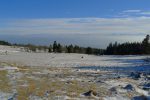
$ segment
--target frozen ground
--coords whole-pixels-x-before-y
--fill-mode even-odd
[[[1,63],[2,61],[14,63],[13,62],[23,65],[21,64],[28,66],[39,66],[62,67],[71,67],[92,66],[109,67],[113,67],[111,66],[118,67],[123,67],[140,66],[145,66],[145,63],[143,63],[143,58],[144,60],[145,56],[97,56],[81,54],[67,54],[63,53],[59,54],[49,53],[35,53],[21,52],[20,53],[18,48],[13,48],[2,46],[0,46],[0,52],[4,53],[0,55],[0,59]],[[6,51],[9,53],[5,54],[5,52]]]
[[[0,100],[73,100],[132,100],[150,100],[150,64],[144,60],[148,56],[135,56],[131,55],[127,56],[97,56],[81,54],[67,54],[61,53],[63,54],[45,53],[31,53],[23,52],[18,48],[9,47],[5,46],[0,46]]]

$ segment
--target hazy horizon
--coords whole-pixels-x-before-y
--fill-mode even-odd
[[[85,47],[89,47],[88,46],[92,47],[105,49],[109,44],[110,43],[112,42],[113,43],[117,41],[118,43],[131,42],[141,42],[145,36],[146,35],[140,36],[136,36],[136,40],[131,38],[135,38],[135,36],[130,36],[130,38],[127,37],[129,36],[120,36],[118,37],[120,38],[116,38],[119,36],[104,37],[97,37],[97,35],[95,36],[96,37],[87,35],[80,37],[82,36],[77,37],[76,35],[77,39],[74,39],[75,36],[74,35],[70,36],[71,35],[67,36],[64,36],[64,37],[57,35],[59,36],[55,35],[49,35],[47,36],[43,35],[45,36],[41,35],[43,36],[37,35],[38,36],[34,35],[33,36],[31,35],[22,36],[18,35],[0,35],[0,40],[8,41],[8,42],[20,44],[27,44],[29,43],[37,45],[43,45],[50,46],[48,45],[53,44],[54,40],[55,41],[64,45],[71,45],[69,44],[77,45]],[[98,42],[101,41],[102,41],[102,43]],[[94,38],[96,39],[93,39]]]

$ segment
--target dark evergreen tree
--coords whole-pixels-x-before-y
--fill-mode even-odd
[[[92,54],[93,52],[92,48],[91,47],[87,47],[86,50],[86,54]]]
[[[148,35],[147,35],[142,42],[143,49],[143,53],[146,54],[150,54],[150,36]]]
[[[55,52],[56,54],[57,50],[57,43],[58,42],[54,41],[53,46],[53,52]]]
[[[105,54],[112,55],[113,53],[113,45],[114,44],[110,43],[107,48]]]
[[[11,46],[11,43],[4,41],[0,40],[0,45],[6,45]]]
[[[113,46],[113,53],[114,55],[117,54],[117,49],[118,45],[116,41],[115,44]]]
[[[73,49],[73,52],[76,53],[80,53],[80,47],[76,45],[75,45]]]
[[[57,45],[57,51],[58,53],[62,53],[62,47],[60,43]]]
[[[67,49],[68,54],[69,53],[73,53],[74,49],[73,51],[73,45],[72,44],[68,46]]]

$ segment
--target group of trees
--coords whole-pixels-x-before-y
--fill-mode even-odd
[[[92,54],[99,55],[104,54],[104,50],[102,49],[93,48],[89,47],[82,47],[75,45],[70,44],[72,45],[61,45],[61,44],[56,42],[55,40],[52,46],[51,44],[49,47],[49,52],[62,53],[62,52],[65,53],[77,53],[88,54]]]
[[[116,42],[114,44],[110,43],[108,47],[106,49],[105,54],[108,55],[129,55],[133,54],[131,55],[142,54],[150,54],[150,36],[148,35],[147,35],[142,42],[138,42],[128,43],[130,42],[120,44]]]
[[[116,42],[113,44],[114,43],[110,43],[106,49],[102,49],[87,47],[81,47],[76,45],[72,45],[64,46],[59,43],[58,44],[55,40],[52,46],[51,44],[49,47],[49,52],[53,52],[62,53],[62,52],[69,53],[80,53],[87,54],[102,55],[129,55],[145,54],[150,54],[150,36],[148,35],[147,35],[142,42],[133,42],[129,43],[131,42],[122,43],[122,44]]]
[[[63,45],[59,43],[58,44],[55,40],[54,43],[52,45],[48,46],[39,46],[31,44],[25,44],[27,45],[21,44],[12,44],[8,42],[4,41],[0,41],[0,45],[17,46],[21,46],[25,47],[34,52],[36,52],[36,50],[48,51],[50,54],[51,52],[58,53],[79,53],[86,54],[103,55],[128,55],[145,54],[150,54],[150,37],[148,34],[143,40],[142,42],[138,42],[128,43],[130,42],[123,43],[121,44],[116,42],[114,43],[110,43],[106,49],[101,49],[89,47],[82,47],[75,45]]]
[[[4,41],[0,40],[0,45],[4,45],[11,46],[11,43]]]

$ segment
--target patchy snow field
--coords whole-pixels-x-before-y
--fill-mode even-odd
[[[148,56],[135,56],[131,55],[127,56],[99,56],[80,54],[67,54],[63,53],[59,54],[51,53],[35,53],[21,52],[21,49],[7,46],[0,46],[0,100],[150,100],[150,63],[143,60]]]
[[[92,55],[78,54],[68,54],[62,53],[58,54],[52,53],[34,53],[22,52],[18,49],[20,48],[14,48],[10,47],[0,46],[0,52],[4,52],[6,51],[9,53],[7,54],[1,54],[0,57],[0,61],[11,62],[11,63],[14,62],[16,63],[25,65],[30,66],[42,66],[59,67],[71,67],[88,66],[92,66],[109,67],[113,67],[111,66],[118,67],[126,67],[137,66],[141,66],[145,65],[145,61],[143,64],[143,58],[144,60],[145,56],[131,56],[133,55],[125,56],[96,56]]]

